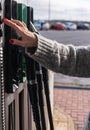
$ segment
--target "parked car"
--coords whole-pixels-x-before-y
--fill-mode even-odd
[[[77,29],[89,30],[90,29],[90,25],[87,23],[81,23],[77,25]]]
[[[44,22],[46,23],[43,23],[42,28],[44,30],[49,30],[50,28],[50,24],[48,22]]]
[[[34,25],[37,30],[42,30],[42,28],[44,21],[38,20],[34,22]]]
[[[65,25],[66,25],[66,29],[69,30],[76,30],[77,29],[77,25],[74,23],[70,22],[66,22]]]
[[[51,25],[51,29],[60,30],[65,30],[66,28],[65,24],[60,22],[55,22],[55,23]]]

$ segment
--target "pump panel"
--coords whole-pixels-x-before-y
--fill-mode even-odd
[[[13,38],[17,38],[17,34],[16,34],[15,30],[14,30],[8,26],[6,24],[4,27],[5,34],[4,53],[4,66],[5,70],[4,68],[5,72],[5,91],[9,93],[14,92],[15,92],[15,91],[18,87],[19,80],[18,73],[18,68],[19,70],[18,66],[19,62],[18,61],[18,47],[14,45],[11,45],[9,42],[9,40]],[[17,19],[18,14],[17,10],[18,12],[17,8],[18,10],[17,6],[17,2],[10,0],[5,0],[4,16],[5,18],[12,19]]]

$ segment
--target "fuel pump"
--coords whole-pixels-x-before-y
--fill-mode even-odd
[[[36,72],[39,68],[39,72],[42,72],[38,74],[41,74],[42,74],[41,78],[44,84],[43,86],[45,94],[47,107],[48,116],[49,120],[50,130],[54,130],[53,120],[51,108],[50,96],[49,87],[49,80],[48,82],[49,79],[48,74],[48,70],[46,68],[42,67],[40,67],[42,66],[36,63],[36,69],[37,67]],[[39,34],[39,33],[36,29],[32,23],[33,22],[30,22],[31,28],[33,31],[34,32]],[[39,89],[40,89],[39,94],[41,93],[42,89],[43,88],[39,86],[38,90]],[[42,84],[40,82],[40,78],[38,81],[40,83],[38,84]],[[41,95],[39,96],[43,98]],[[41,75],[37,75],[39,76]],[[36,78],[38,79],[38,77]],[[41,98],[40,97],[40,99],[41,99]],[[42,100],[42,102],[43,102],[43,101]]]
[[[47,105],[48,115],[50,126],[50,130],[54,130],[53,124],[52,117],[50,102],[49,95],[48,76],[48,71],[35,61],[29,57],[25,54],[25,48],[9,44],[9,40],[12,38],[15,38],[20,40],[20,36],[16,33],[16,31],[6,25],[3,26],[2,22],[0,20],[0,61],[1,89],[1,106],[2,126],[2,130],[5,130],[5,108],[4,104],[5,100],[4,91],[4,85],[5,87],[5,92],[8,93],[13,93],[18,89],[19,85],[19,83],[23,83],[26,81],[26,77],[27,79],[28,89],[30,100],[32,107],[33,117],[35,122],[36,128],[36,130],[47,130],[46,123],[47,121],[45,116],[44,103],[44,97],[43,95],[45,94]],[[17,19],[26,23],[29,30],[31,31],[39,34],[38,32],[33,25],[33,8],[24,4],[17,2],[13,0],[1,0],[4,1],[0,3],[2,3],[4,8],[3,7],[4,12],[2,17],[1,15],[1,18],[5,17],[9,19]],[[35,51],[36,48],[31,48],[32,52]],[[0,11],[2,11],[2,6],[0,6]],[[3,31],[2,33],[2,29],[3,27]],[[4,31],[4,36],[3,34]],[[4,45],[3,43],[4,41]]]
[[[9,40],[14,37],[15,38],[17,38],[17,34],[16,34],[15,30],[12,29],[6,25],[4,27],[5,36],[4,51],[4,62],[5,78],[5,88],[6,92],[11,93],[11,92],[15,92],[15,91],[18,87],[18,79],[19,81],[18,76],[18,48],[17,46],[13,46],[9,44]],[[8,18],[9,19],[17,19],[17,2],[15,1],[9,0],[5,0],[4,7],[5,5],[4,12],[4,17]]]
[[[44,111],[44,105],[43,94],[44,94],[42,90],[44,89],[46,100],[48,115],[50,127],[50,130],[54,130],[53,120],[52,115],[51,106],[50,99],[49,95],[50,97],[49,93],[50,95],[49,90],[49,83],[48,79],[49,81],[48,74],[48,70],[46,68],[42,67],[41,66],[39,63],[35,62],[36,73],[37,77],[38,87],[39,103],[41,117],[42,123],[42,130],[45,130],[46,129],[46,125]],[[34,26],[31,20],[32,19],[27,20],[29,21],[28,24],[31,31],[39,34],[39,33]],[[28,9],[30,10],[29,7]],[[44,82],[44,86],[43,84]]]
[[[25,76],[26,78],[26,67],[25,54],[25,49],[23,47],[19,47],[19,70],[20,74],[19,72],[20,76],[20,82],[24,82],[26,80]],[[27,24],[27,9],[25,4],[19,3],[18,4],[18,20],[22,21]]]
[[[25,56],[25,49],[21,47],[19,49],[20,53],[19,51],[20,56],[19,54],[20,58],[20,62],[24,63],[21,65],[24,65],[19,68],[23,68],[21,69],[25,71],[23,72],[27,72],[28,87],[30,100],[31,102],[33,114],[34,122],[35,120],[36,128],[37,130],[41,130],[40,115],[38,100],[38,92],[37,81],[35,73],[35,62],[31,59],[29,57]],[[27,12],[28,9],[26,5],[21,3],[18,3],[18,20],[22,21],[27,24],[28,19],[30,19],[30,17],[29,17],[31,12]]]
[[[37,108],[39,105],[39,112],[40,110],[39,117],[39,121],[38,119],[36,123],[40,124],[39,123],[38,121],[42,122],[41,123],[41,128],[42,130],[46,130],[46,123],[45,116],[44,105],[43,86],[42,70],[40,64],[35,61],[31,59],[29,58],[31,57],[27,57],[27,69],[28,67],[27,72],[28,76],[26,76],[30,78],[28,80],[29,90],[30,94],[33,94],[34,95],[33,98],[37,97],[36,98],[37,103],[34,104],[37,104]],[[31,7],[27,7],[27,15],[28,13],[27,22],[27,26],[30,31],[35,32],[33,24],[32,25],[33,19],[33,8]],[[34,66],[35,67],[33,71],[34,71],[35,72],[31,73],[32,71],[32,69],[28,74],[28,72],[30,69],[30,64],[33,63],[31,67],[31,70],[33,67]],[[34,81],[33,83],[33,87],[31,84],[32,81]],[[32,50],[33,50],[37,49],[33,47]],[[35,77],[32,79],[34,73]],[[31,93],[31,88],[33,92]],[[35,90],[37,94],[35,95]],[[32,114],[35,116],[34,114],[37,114],[35,113]],[[35,107],[34,109],[36,109]]]

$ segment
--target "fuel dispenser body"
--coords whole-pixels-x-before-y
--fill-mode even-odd
[[[4,33],[5,31],[4,40],[4,64],[5,80],[5,90],[10,93],[10,92],[14,92],[16,87],[17,89],[18,87],[18,68],[19,70],[18,66],[19,62],[18,64],[18,47],[10,45],[9,42],[10,39],[15,37],[16,39],[17,37],[17,35],[15,31],[6,25],[4,25]],[[17,8],[18,10],[17,6],[17,2],[10,0],[5,0],[4,7],[5,5],[4,12],[4,17],[8,18],[9,19],[17,19],[18,15]]]
[[[26,3],[26,4],[21,2],[19,4],[19,0],[15,1],[16,0],[1,0],[0,5],[0,87],[1,85],[0,94],[0,130],[33,130],[33,128],[36,130],[48,130],[48,123],[49,121],[50,130],[54,130],[50,102],[49,96],[48,75],[48,71],[35,61],[29,58],[25,53],[25,48],[18,46],[9,44],[9,40],[13,38],[15,38],[21,40],[21,38],[15,30],[8,26],[3,24],[2,22],[2,18],[15,19],[19,20],[25,23],[30,31],[35,32],[39,34],[35,28],[34,29],[33,23],[34,19],[33,18],[33,8]],[[32,127],[34,123],[35,127]]]

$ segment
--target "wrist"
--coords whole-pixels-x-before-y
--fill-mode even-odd
[[[31,34],[33,35],[32,38],[32,45],[29,47],[27,47],[27,53],[28,51],[31,55],[34,54],[37,48],[38,44],[38,38],[36,33]]]
[[[33,35],[33,46],[37,47],[38,45],[38,39],[36,34],[34,32]]]

